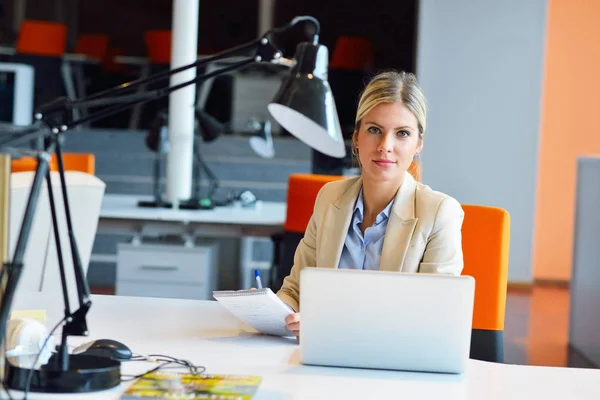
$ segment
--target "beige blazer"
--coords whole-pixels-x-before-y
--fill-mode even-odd
[[[463,268],[462,239],[461,231],[464,215],[461,205],[453,198],[415,181],[407,171],[403,181],[396,195],[387,225],[380,261],[380,270],[389,271],[451,274],[459,275]],[[313,214],[308,224],[304,237],[300,242],[295,253],[293,266],[277,295],[295,310],[299,312],[300,270],[306,267],[337,268],[353,213],[356,201],[362,185],[362,178],[358,177],[327,183],[319,192],[315,202]]]

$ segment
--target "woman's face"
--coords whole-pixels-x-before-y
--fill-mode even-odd
[[[365,115],[361,122],[359,131],[354,134],[354,144],[358,151],[358,156],[361,164],[363,179],[369,179],[375,181],[402,181],[405,172],[411,164],[415,155],[421,151],[423,145],[418,130],[418,122],[415,116],[403,103],[383,103],[378,105]]]

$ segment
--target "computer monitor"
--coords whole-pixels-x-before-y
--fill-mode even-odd
[[[44,186],[41,190],[25,254],[23,271],[16,292],[16,297],[25,296],[32,292],[62,293],[56,243],[54,236],[47,188],[44,180]],[[105,183],[93,175],[75,171],[65,171],[73,228],[85,275],[88,268],[99,219],[101,205],[105,190]],[[13,259],[16,244],[35,172],[19,172],[11,174],[9,242],[9,260]],[[52,171],[51,176],[58,220],[61,246],[64,262],[69,298],[73,302],[77,297],[77,290],[62,198],[59,173]]]
[[[34,68],[29,65],[17,63],[4,63],[0,62],[0,122],[8,123],[20,126],[32,125],[33,115],[34,93]]]

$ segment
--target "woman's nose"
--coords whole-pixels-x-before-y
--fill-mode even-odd
[[[385,134],[383,136],[382,134],[378,147],[378,151],[383,152],[390,152],[392,148],[393,144],[392,142],[391,135]]]

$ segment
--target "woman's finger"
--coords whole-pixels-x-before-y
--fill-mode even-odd
[[[285,318],[285,322],[289,324],[290,323],[298,322],[300,321],[300,317],[299,313],[292,313],[294,314],[290,314]]]
[[[286,329],[287,329],[291,331],[299,330],[300,328],[300,323],[298,322],[294,322],[296,323],[292,323],[286,324]]]

